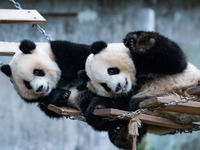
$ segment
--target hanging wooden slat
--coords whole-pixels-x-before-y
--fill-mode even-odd
[[[160,117],[154,116],[144,114],[140,114],[136,116],[143,122],[141,123],[147,124],[169,128],[176,129],[186,129],[190,128],[194,126],[193,124],[188,124],[182,125],[175,122],[169,119],[164,118]],[[95,110],[94,113],[95,115],[102,116],[114,116],[119,115],[123,113],[128,113],[128,111],[124,111],[116,109],[98,109],[100,110]],[[126,117],[123,119],[129,120],[132,118],[130,117]]]
[[[177,123],[169,119],[164,118],[160,117],[143,114],[141,114],[137,116],[143,123],[152,125],[157,126],[165,127],[175,129],[186,129],[191,128],[195,125],[192,124],[190,124],[182,125]],[[53,105],[49,105],[48,108],[49,109],[61,115],[66,116],[71,115],[78,116],[82,115],[78,110],[66,107],[57,107]],[[124,113],[128,113],[128,111],[124,111],[116,109],[108,108],[110,109],[103,109],[95,110],[94,113],[95,115],[102,116],[115,116]],[[123,119],[129,120],[132,118],[130,117],[126,117]]]
[[[172,106],[167,106],[167,107],[160,109],[163,110],[177,112],[179,112],[191,114],[195,114],[200,115],[200,102],[193,101],[189,101],[186,103],[180,103],[176,105]],[[172,100],[176,100],[176,98],[170,97],[157,97],[149,99],[148,99],[140,103],[140,108],[148,108],[158,106],[162,104],[171,102]]]
[[[44,24],[46,23],[46,19],[41,15],[40,14],[38,11],[34,10],[26,10],[22,9],[24,10],[10,9],[0,9],[0,23],[11,24]]]
[[[192,87],[188,88],[188,94],[193,95],[200,95],[200,86],[194,86],[196,87]],[[197,84],[200,85],[200,82]]]
[[[71,115],[76,116],[80,116],[83,114],[81,112],[75,109],[68,107],[58,107],[51,104],[49,106],[48,104],[48,109],[55,112],[60,115],[65,116]]]
[[[0,42],[0,56],[12,56],[16,53],[15,52],[19,50],[19,48],[18,48],[20,43],[14,42]],[[42,46],[46,44],[47,44],[49,43],[37,42],[36,45],[39,46],[39,45]]]

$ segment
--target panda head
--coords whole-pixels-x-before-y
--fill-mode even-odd
[[[16,52],[11,61],[10,64],[3,65],[1,68],[1,71],[10,77],[11,82],[13,83],[15,88],[21,97],[26,100],[29,101],[40,98],[40,97],[48,95],[52,90],[54,88],[55,88],[60,78],[61,74],[61,72],[56,63],[53,56],[50,45],[48,42],[45,46],[45,44],[40,44],[36,45],[34,42],[27,40],[23,40],[25,41],[22,41],[19,47],[20,50]]]
[[[131,58],[129,49],[125,47],[123,43],[116,43],[106,44],[105,42],[101,41],[97,41],[91,45],[91,53],[88,57],[86,61],[86,73],[90,80],[88,81],[87,85],[90,90],[95,93],[101,96],[110,97],[116,97],[121,95],[126,94],[131,91],[132,87],[135,82],[135,76],[136,72],[134,64]]]

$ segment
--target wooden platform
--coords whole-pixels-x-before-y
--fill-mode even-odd
[[[181,112],[184,113],[200,115],[200,102],[193,101],[189,101],[186,103],[180,103],[174,106],[167,106],[166,108],[162,108],[161,110],[177,112]],[[157,97],[149,99],[148,99],[140,103],[140,108],[148,108],[158,106],[162,104],[168,103],[175,99],[171,97]]]
[[[22,9],[24,10],[10,9],[0,9],[0,23],[11,24],[44,24],[46,23],[46,19],[40,15],[41,14],[37,12],[39,11],[33,10],[26,10]]]
[[[164,118],[160,117],[143,114],[141,114],[137,116],[144,124],[148,124],[156,126],[160,126],[168,128],[177,129],[186,129],[191,128],[195,125],[192,124],[190,124],[182,125],[177,123],[169,119]],[[71,115],[78,116],[82,115],[78,110],[66,107],[57,107],[53,105],[49,105],[48,108],[53,111],[61,115],[66,116]],[[94,113],[95,115],[100,116],[106,117],[109,116],[114,116],[119,115],[123,113],[127,114],[128,112],[129,111],[124,111],[116,109],[108,108],[110,109],[105,109],[95,110]],[[132,118],[130,117],[126,117],[123,119],[129,120]]]

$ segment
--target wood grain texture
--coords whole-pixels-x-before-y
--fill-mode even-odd
[[[200,86],[194,86],[196,87],[192,87],[188,88],[188,93],[191,95],[200,95]]]
[[[179,112],[191,114],[195,114],[200,115],[200,102],[194,101],[189,101],[186,103],[180,103],[176,105],[172,106],[168,106],[165,108],[159,109],[161,110],[177,112]],[[148,108],[158,106],[162,104],[168,103],[172,101],[172,100],[176,100],[176,98],[170,97],[156,97],[154,98],[148,99],[140,103],[140,108]]]
[[[193,124],[188,124],[182,125],[175,122],[169,119],[164,118],[160,117],[154,116],[144,114],[140,114],[136,116],[142,121],[142,123],[146,124],[150,124],[151,125],[165,127],[175,129],[186,129],[190,128],[194,126]],[[128,113],[127,111],[123,111],[116,109],[112,109],[112,108],[110,109],[99,109],[94,111],[94,114],[100,116],[114,116],[119,115],[123,113]],[[132,118],[130,117],[126,117],[123,119],[129,120]]]
[[[76,116],[80,116],[83,114],[81,112],[75,109],[68,107],[58,107],[51,104],[49,106],[48,104],[48,109],[55,112],[60,115],[66,116],[71,115]]]
[[[41,15],[40,14],[40,13],[35,10],[26,10],[22,9],[24,10],[10,9],[0,9],[0,23],[11,24],[44,24],[46,23],[46,19]]]

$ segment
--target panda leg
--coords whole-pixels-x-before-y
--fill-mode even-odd
[[[87,108],[85,109],[85,113],[83,112],[87,122],[90,125],[96,130],[101,131],[107,131],[112,128],[114,127],[112,126],[116,126],[122,121],[120,120],[116,120],[112,121],[105,119],[102,118],[102,117],[94,115],[93,113],[95,109],[113,108],[117,108],[116,107],[115,103],[113,103],[112,99],[98,96],[94,96],[90,101]]]
[[[130,134],[129,136],[128,124],[129,122],[127,121],[125,121],[118,125],[119,126],[114,127],[108,131],[109,138],[112,143],[119,148],[122,148],[127,150],[131,150],[132,149],[133,139],[133,138]],[[137,146],[142,140],[145,135],[146,135],[147,131],[147,125],[143,125],[140,129],[139,127],[139,136],[137,136],[137,144],[136,142]]]

